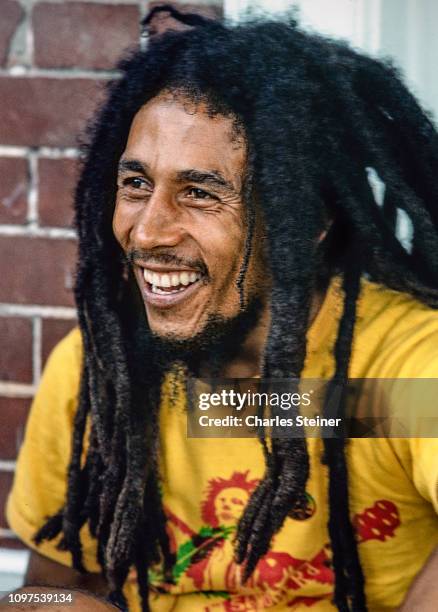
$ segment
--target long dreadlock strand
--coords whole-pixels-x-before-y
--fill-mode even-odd
[[[271,299],[271,324],[264,356],[262,378],[287,379],[300,377],[306,354],[306,334],[316,273],[315,266],[315,243],[307,236],[317,236],[321,221],[321,214],[311,203],[314,199],[318,200],[318,194],[308,187],[305,178],[306,172],[313,171],[308,156],[309,140],[307,115],[310,110],[301,107],[286,131],[282,125],[271,131],[271,140],[264,139],[267,109],[262,106],[257,109],[256,123],[257,129],[251,133],[252,140],[259,153],[258,163],[264,180],[266,190],[272,180],[271,169],[278,163],[277,154],[285,148],[281,145],[286,133],[291,142],[290,149],[283,164],[290,167],[290,171],[284,178],[281,185],[276,185],[276,194],[270,189],[269,196],[260,188],[260,201],[265,210],[266,226],[269,241],[272,282]],[[251,497],[239,523],[237,533],[237,560],[244,563],[244,581],[250,576],[259,560],[268,550],[273,536],[281,527],[292,507],[305,507],[305,487],[309,472],[309,460],[304,437],[291,439],[276,438],[274,432],[270,451],[264,451],[267,456],[266,474]],[[294,213],[287,220],[282,218],[279,210],[284,210],[292,192],[296,201]],[[306,228],[308,233],[304,240],[298,236],[295,228],[300,225]],[[277,102],[285,92],[278,92]],[[276,113],[274,107],[269,109],[269,113]],[[284,261],[288,260],[288,266],[284,267]],[[293,97],[288,103],[294,104]]]
[[[268,455],[266,474],[248,503],[238,527],[238,561],[245,560],[244,579],[249,577],[261,556],[268,550],[273,534],[277,532],[291,508],[305,504],[304,491],[309,469],[306,445],[303,439],[279,439],[274,437],[271,441],[271,449]],[[267,343],[262,378],[286,379],[291,370],[293,375],[301,372],[305,357],[305,337],[310,305],[310,289],[306,283],[297,283],[290,287],[285,288],[286,279],[279,279],[272,289],[271,298],[271,318],[273,322]],[[276,321],[288,322],[287,342],[285,342],[284,332],[277,327]],[[312,259],[311,254],[307,253],[310,267]],[[295,315],[291,321],[291,312]]]
[[[272,438],[271,443],[271,451],[269,455],[266,474],[248,503],[238,527],[238,561],[245,560],[244,579],[249,577],[261,556],[266,553],[273,535],[279,530],[286,516],[293,506],[300,507],[305,506],[305,497],[304,493],[309,471],[308,457],[305,440],[301,438],[287,439]],[[278,321],[278,310],[284,315],[291,312],[301,312],[295,310],[296,304],[289,301],[283,302],[281,291],[276,291],[274,286],[272,294],[272,321]],[[270,361],[276,354],[276,327],[268,340],[266,353]],[[270,372],[274,372],[272,378],[278,379],[277,362],[268,361],[265,366],[265,370],[268,375],[263,374],[263,378],[268,378]],[[289,337],[289,341],[294,339],[292,328]],[[307,325],[303,323],[303,336]],[[287,378],[284,373],[282,379]],[[280,358],[285,356],[281,353]]]
[[[89,487],[87,496],[84,503],[84,514],[88,517],[90,532],[93,537],[97,537],[99,510],[99,499],[102,487],[101,479],[101,475],[103,471],[103,465],[97,442],[97,437],[93,426],[90,432],[89,450],[87,456],[87,462],[89,462]]]
[[[334,569],[336,577],[335,586],[335,602],[339,610],[362,612],[366,610],[363,575],[359,559],[355,535],[349,516],[348,489],[348,477],[345,453],[345,438],[324,438],[325,458],[329,468],[329,532],[332,544]],[[334,376],[328,386],[324,413],[332,401],[332,391],[337,391],[340,385],[341,393],[339,415],[342,419],[345,415],[346,389],[356,315],[356,305],[360,290],[361,269],[358,256],[352,250],[350,262],[346,267],[343,280],[344,306],[334,351],[336,367]]]
[[[145,568],[148,568],[150,564],[150,560],[148,554],[146,546],[137,546],[135,550],[135,565],[137,573],[137,577],[139,592],[141,600],[142,612],[149,612],[150,608],[149,603],[149,583],[147,571]],[[143,520],[140,524],[138,534],[139,541],[143,543],[145,532],[147,535],[148,528],[150,521]],[[150,536],[148,539],[151,540]]]
[[[254,176],[254,153],[249,142],[247,142],[247,160],[242,192],[242,197],[246,210],[246,232],[244,248],[243,259],[236,283],[237,288],[239,292],[239,299],[241,311],[246,307],[244,293],[244,283],[247,273],[248,267],[252,252],[256,217],[254,195],[253,190]]]

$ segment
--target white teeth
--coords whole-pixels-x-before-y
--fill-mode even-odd
[[[169,274],[162,274],[161,277],[161,281],[160,285],[163,287],[170,287],[171,285],[171,279]]]
[[[183,290],[184,289],[177,289],[169,291],[165,291],[159,288],[154,285],[152,285],[152,292],[157,294],[166,295],[177,293]]]
[[[159,274],[145,268],[143,271],[143,275],[146,282],[152,285],[154,293],[164,293],[168,294],[175,291],[170,291],[161,292],[160,288],[170,289],[172,287],[180,287],[177,291],[184,290],[180,286],[185,287],[201,278],[201,274],[194,272],[186,272],[188,271]]]
[[[191,282],[189,276],[190,275],[186,272],[182,272],[179,276],[180,276],[180,283],[185,286],[186,286]]]

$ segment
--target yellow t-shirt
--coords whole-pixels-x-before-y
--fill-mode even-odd
[[[158,568],[151,572],[151,607],[153,611],[208,611],[298,610],[333,611],[332,596],[333,588],[328,531],[327,468],[321,464],[322,440],[315,438],[307,439],[312,471],[307,487],[309,506],[305,516],[287,518],[280,532],[275,535],[269,553],[260,561],[252,578],[244,587],[239,586],[239,567],[233,563],[232,541],[236,523],[252,490],[264,472],[264,457],[257,439],[188,439],[184,398],[175,405],[164,387],[160,411],[162,488],[171,542],[177,556],[173,586],[162,584]],[[398,608],[410,584],[438,542],[438,438],[385,439],[352,439],[347,446],[351,518],[357,532],[360,557],[366,579],[366,591],[370,612],[385,612]],[[7,508],[8,523],[24,542],[35,549],[31,538],[47,516],[56,512],[63,503],[71,443],[71,434],[77,400],[82,349],[79,331],[74,329],[52,352],[32,407]],[[438,377],[438,313],[404,295],[363,280],[349,376],[359,378]],[[308,349],[304,377],[327,378],[333,373],[333,348],[342,301],[338,283],[334,281],[308,334]],[[96,544],[85,526],[82,532],[85,567],[90,571],[100,571],[96,558]],[[42,554],[65,565],[71,565],[70,554],[56,550],[56,541],[42,543],[37,549]],[[132,571],[125,586],[131,611],[140,611],[135,575]]]

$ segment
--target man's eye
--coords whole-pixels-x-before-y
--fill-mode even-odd
[[[147,187],[147,182],[143,179],[139,177],[130,177],[123,180],[123,186],[131,187],[135,189],[146,189]]]
[[[193,198],[196,199],[204,199],[211,198],[209,199],[214,199],[216,198],[207,192],[199,188],[193,188],[193,187],[188,190],[188,195]]]

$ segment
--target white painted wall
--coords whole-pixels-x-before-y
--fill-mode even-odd
[[[392,56],[404,72],[407,83],[423,104],[425,108],[433,112],[436,124],[438,123],[438,76],[437,72],[438,60],[438,0],[381,0],[381,33],[379,49],[380,55]]]
[[[0,548],[0,600],[6,593],[6,592],[14,590],[22,586],[24,576],[27,566],[30,554],[29,550],[13,550],[4,548]]]

